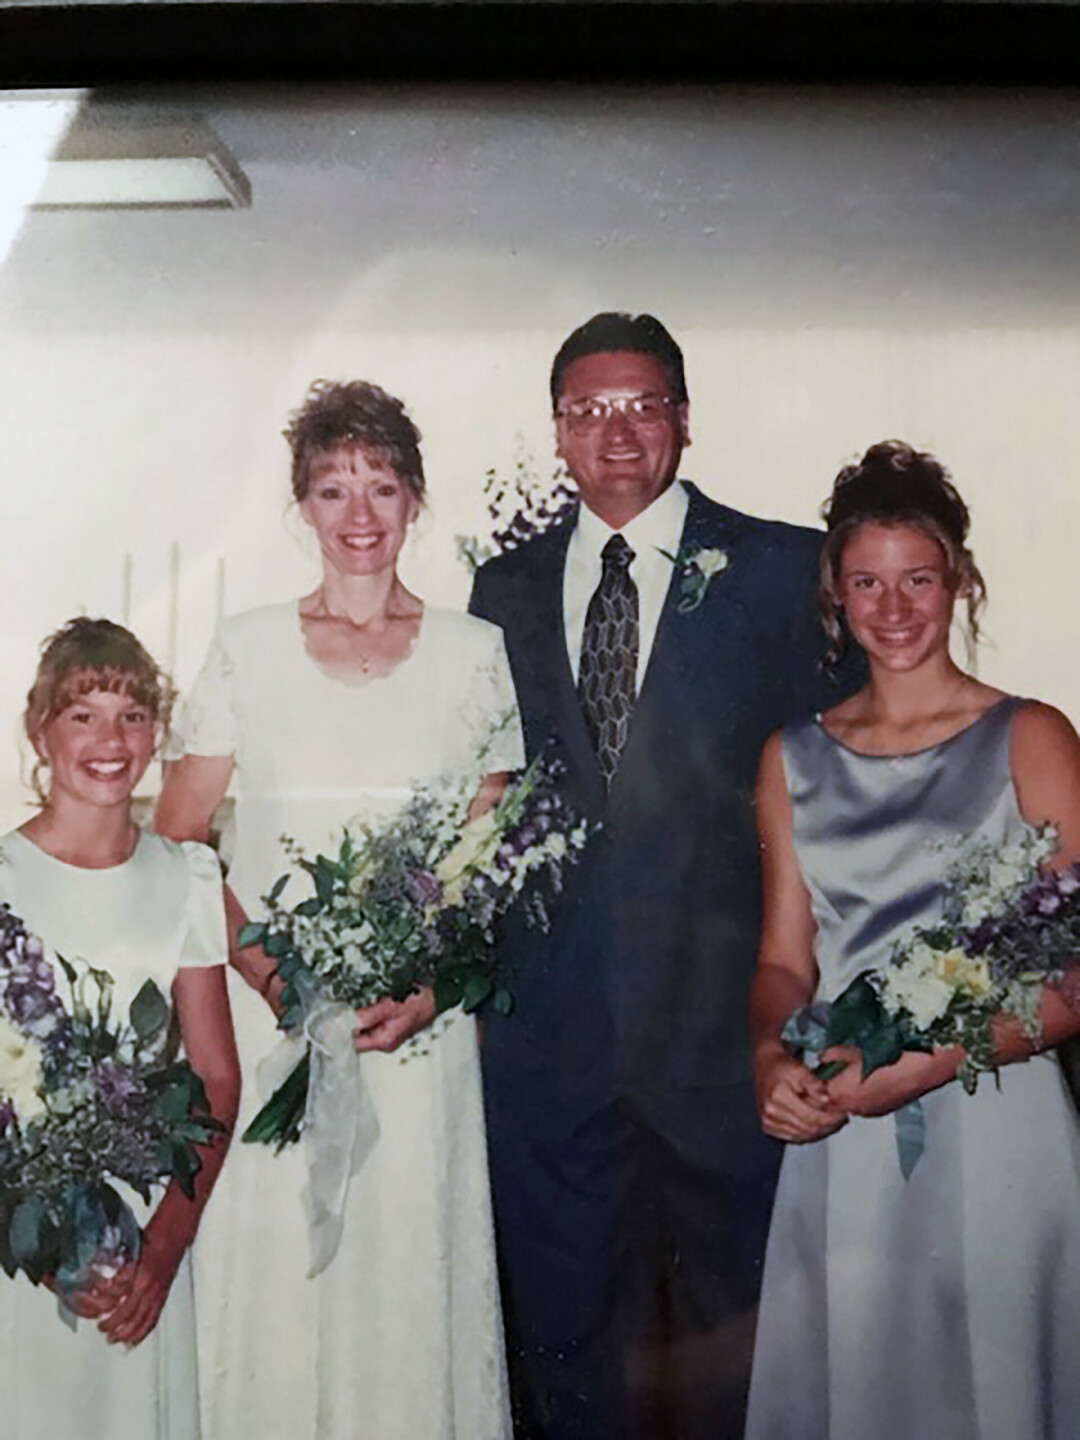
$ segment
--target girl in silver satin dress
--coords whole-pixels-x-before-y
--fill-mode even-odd
[[[765,912],[753,1007],[759,1109],[765,1130],[787,1143],[767,1253],[750,1399],[749,1440],[1073,1440],[1080,1418],[1080,1129],[1052,1047],[1080,1029],[1080,1017],[1057,990],[1044,990],[1041,1040],[1035,1046],[1013,1022],[998,1025],[999,1086],[986,1079],[972,1097],[956,1082],[959,1048],[912,1054],[864,1079],[857,1051],[836,1051],[847,1067],[826,1085],[791,1055],[778,1036],[786,1017],[813,998],[834,999],[858,973],[885,964],[896,940],[941,916],[944,861],[935,843],[974,835],[1004,846],[1028,824],[1054,823],[1060,838],[1053,866],[1080,857],[1080,741],[1066,717],[1046,705],[1006,695],[962,672],[949,655],[954,603],[964,600],[974,635],[985,588],[967,545],[968,511],[938,461],[899,442],[883,442],[839,475],[828,507],[821,608],[835,650],[845,627],[868,654],[870,682],[852,698],[771,738],[762,756],[758,792]],[[918,1097],[925,1114],[925,1150],[907,1181],[899,1167],[892,1112]]]

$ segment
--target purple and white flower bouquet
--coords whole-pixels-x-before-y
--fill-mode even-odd
[[[818,1065],[818,1056],[831,1046],[851,1046],[860,1050],[865,1075],[894,1062],[906,1051],[929,1052],[938,1047],[960,1045],[965,1053],[957,1076],[968,1093],[975,1092],[980,1074],[994,1069],[992,1022],[997,1015],[1013,1016],[1033,1040],[1040,1036],[1040,1008],[1044,985],[1060,985],[1066,970],[1080,959],[1080,863],[1058,872],[1044,868],[1059,843],[1053,826],[1029,827],[1012,844],[998,849],[984,841],[955,843],[945,874],[945,899],[941,922],[932,928],[918,927],[895,945],[887,966],[860,974],[834,1001],[816,1001],[794,1013],[781,1036],[827,1079],[843,1065]],[[923,1132],[918,1102],[896,1113],[901,1165],[907,1176],[921,1152]]]
[[[281,900],[290,875],[281,876],[265,898],[267,917],[241,929],[240,945],[260,945],[273,960],[284,984],[282,1029],[310,1029],[311,1014],[323,1001],[352,1010],[388,997],[400,1000],[431,985],[439,1014],[460,1006],[467,1014],[488,1003],[504,1014],[512,1008],[512,998],[495,943],[497,922],[518,904],[535,924],[546,925],[548,897],[561,889],[564,867],[574,861],[587,840],[587,826],[569,814],[557,788],[555,767],[541,756],[506,789],[497,805],[475,818],[467,818],[475,779],[418,788],[399,812],[380,826],[357,821],[345,828],[337,855],[308,857],[284,842],[314,891],[290,909]],[[305,1122],[312,1044],[244,1133],[243,1140],[273,1144],[278,1151],[298,1139]]]
[[[189,1196],[201,1162],[196,1146],[208,1143],[222,1126],[211,1116],[201,1081],[180,1057],[168,1002],[153,981],[147,981],[132,1001],[126,1022],[113,1018],[113,981],[105,971],[55,957],[67,981],[70,1005],[60,996],[53,961],[7,905],[0,905],[0,1263],[10,1277],[22,1270],[35,1284],[50,1276],[62,1300],[98,1269],[113,1267],[138,1255],[141,1231],[131,1208],[114,1184],[121,1181],[149,1203],[154,1188],[175,1178]]]
[[[308,858],[286,839],[285,846],[312,891],[290,909],[281,897],[294,871],[280,877],[265,898],[266,918],[242,927],[238,943],[263,947],[282,981],[280,1025],[287,1036],[259,1069],[260,1088],[270,1096],[244,1132],[242,1140],[283,1149],[302,1138],[308,1158],[308,1182],[302,1198],[308,1215],[312,1276],[328,1266],[340,1243],[347,1186],[378,1139],[378,1121],[353,1044],[354,1010],[387,998],[401,1000],[430,985],[439,1018],[430,1030],[407,1043],[404,1060],[439,1044],[457,1006],[467,1014],[486,1004],[505,1014],[513,1003],[496,942],[498,921],[517,905],[534,924],[546,925],[549,902],[587,840],[587,826],[569,813],[559,794],[553,763],[540,756],[505,791],[495,807],[469,819],[470,803],[488,766],[482,751],[469,775],[414,790],[402,809],[379,825],[357,819],[344,828],[337,855]]]

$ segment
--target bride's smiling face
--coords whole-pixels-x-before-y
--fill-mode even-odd
[[[841,558],[839,594],[851,632],[872,661],[894,671],[912,671],[934,654],[947,653],[957,586],[941,543],[916,524],[887,525],[869,521],[859,526],[845,545]]]
[[[300,506],[304,518],[314,529],[325,561],[342,575],[376,574],[394,566],[410,525],[419,512],[419,502],[405,482],[377,456],[357,446],[343,445],[313,457],[310,465],[308,490]]]

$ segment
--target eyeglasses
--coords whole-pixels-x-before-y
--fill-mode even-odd
[[[664,423],[668,408],[678,402],[667,396],[647,393],[589,397],[572,401],[556,410],[556,415],[566,420],[570,430],[576,433],[586,433],[600,429],[617,410],[631,425],[645,429],[656,427]]]

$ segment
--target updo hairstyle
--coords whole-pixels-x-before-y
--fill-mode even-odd
[[[318,380],[311,385],[303,405],[291,414],[284,435],[292,453],[291,487],[295,501],[302,502],[309,492],[311,460],[340,446],[356,446],[391,469],[418,502],[423,503],[426,488],[420,446],[420,432],[408,415],[402,402],[374,384],[364,381],[337,382]]]
[[[112,621],[79,616],[67,622],[43,643],[36,676],[28,694],[23,720],[26,735],[35,748],[43,728],[72,703],[96,689],[126,695],[150,712],[160,732],[167,727],[174,697],[171,683],[133,632]],[[46,799],[40,781],[41,762],[35,765],[31,782],[40,799]]]
[[[945,467],[931,453],[918,451],[904,441],[887,440],[871,446],[859,462],[842,468],[835,480],[831,495],[820,511],[828,529],[820,558],[819,609],[830,644],[825,659],[826,668],[834,668],[845,651],[847,636],[843,625],[840,595],[841,562],[845,546],[857,529],[868,522],[889,526],[915,525],[940,544],[946,558],[949,578],[955,592],[966,600],[967,617],[966,642],[970,653],[980,637],[978,618],[986,599],[985,582],[966,543],[970,524],[969,510],[953,484]]]

